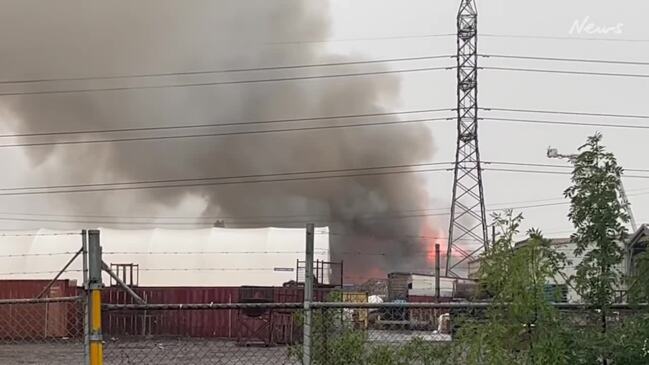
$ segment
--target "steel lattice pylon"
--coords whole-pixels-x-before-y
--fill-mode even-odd
[[[457,21],[457,96],[458,100],[457,113],[457,142],[456,161],[454,171],[454,181],[446,265],[446,276],[458,276],[454,270],[458,265],[474,257],[483,249],[487,249],[487,230],[478,139],[477,70],[477,10],[474,0],[461,0]],[[469,243],[475,246],[468,250],[464,249],[459,245]]]

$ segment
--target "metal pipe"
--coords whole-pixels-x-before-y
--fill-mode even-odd
[[[106,311],[115,310],[198,310],[227,310],[250,309],[266,308],[271,309],[300,309],[304,308],[304,302],[282,303],[233,303],[201,303],[179,304],[105,304],[101,307]]]
[[[82,252],[83,248],[76,252],[76,253],[66,264],[57,274],[42,290],[36,297],[37,298],[42,298],[49,290],[55,283],[60,277],[70,266]]]
[[[244,309],[257,308],[280,309],[302,309],[304,303],[295,302],[291,303],[214,303],[170,304],[106,304],[102,305],[103,309],[108,311],[115,310],[211,310]],[[424,303],[364,303],[342,302],[310,302],[310,308],[328,308],[339,309],[343,308],[366,309],[395,308],[424,309],[431,309],[437,308],[441,309],[460,308],[487,308],[497,304],[486,302],[454,302]],[[550,303],[554,308],[567,310],[571,309],[578,310],[596,309],[592,305],[576,303]],[[608,307],[615,310],[640,309],[649,307],[648,303],[637,304],[617,303]],[[502,304],[504,307],[508,304]]]
[[[59,303],[80,301],[84,298],[80,296],[75,296],[73,297],[67,297],[45,298],[40,298],[36,299],[32,298],[10,299],[0,299],[0,305],[25,304],[31,304],[54,303]]]

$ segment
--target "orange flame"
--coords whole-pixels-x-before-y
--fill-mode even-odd
[[[441,230],[433,227],[433,222],[427,221],[423,223],[420,229],[420,233],[422,240],[423,245],[423,249],[426,253],[426,260],[431,266],[435,266],[435,245],[436,243],[440,245],[440,256],[443,256],[447,246],[447,241],[444,237]]]

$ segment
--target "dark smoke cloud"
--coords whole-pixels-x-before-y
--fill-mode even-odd
[[[117,5],[95,4],[75,13],[54,15],[64,19],[52,20],[48,12],[32,13],[32,24],[49,24],[59,38],[44,44],[26,62],[35,69],[62,58],[71,63],[65,69],[72,75],[147,72],[319,62],[346,58],[324,53],[322,43],[266,45],[279,40],[326,39],[329,33],[327,8],[315,1],[266,1],[190,2],[142,2]],[[124,180],[240,175],[292,171],[364,167],[429,161],[434,152],[432,137],[425,125],[357,128],[168,141],[25,149],[35,167],[56,160],[61,181]],[[147,126],[159,124],[244,121],[311,116],[381,112],[385,106],[394,106],[399,96],[399,78],[383,76],[213,87],[34,96],[4,99],[0,102],[14,114],[14,129],[23,132]],[[422,269],[428,267],[419,239],[406,236],[421,234],[425,219],[361,219],[368,216],[390,217],[403,211],[425,208],[428,202],[422,174],[401,175],[241,185],[212,188],[139,191],[135,205],[175,206],[189,195],[200,195],[210,202],[203,214],[242,217],[308,215],[313,221],[332,225],[334,258],[345,260],[346,273],[354,277],[382,271]],[[119,195],[87,194],[69,197],[72,207],[94,206],[106,213],[114,213]],[[221,75],[152,80],[129,80],[65,83],[66,87],[91,87],[176,81],[217,80]],[[368,68],[340,68],[244,74],[242,78],[349,72]],[[270,220],[226,221],[228,226],[252,226],[263,225],[302,226],[303,217]],[[23,38],[23,43],[44,36],[48,26],[42,26]],[[19,76],[20,64],[11,64],[14,75]],[[220,131],[271,128],[254,126]],[[337,121],[308,123],[327,126]],[[382,255],[343,254],[350,251]],[[42,59],[42,54],[51,54],[52,61]],[[29,5],[15,5],[26,12]]]

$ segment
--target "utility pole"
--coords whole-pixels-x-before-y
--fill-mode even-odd
[[[480,157],[478,143],[478,110],[477,95],[478,91],[477,38],[477,9],[474,0],[462,0],[457,17],[457,143],[449,234],[449,239],[447,247],[446,276],[458,276],[453,270],[463,262],[475,258],[480,251],[488,248],[488,239]],[[468,250],[461,248],[468,243],[472,244],[472,248]]]
[[[632,209],[631,205],[626,194],[622,179],[620,179],[620,183],[618,187],[618,192],[620,203],[627,213],[629,217],[629,222],[633,231],[636,232],[638,228]],[[550,158],[565,159],[574,164],[575,161],[578,156],[577,154],[560,154],[556,148],[548,147],[547,153],[547,157]]]

